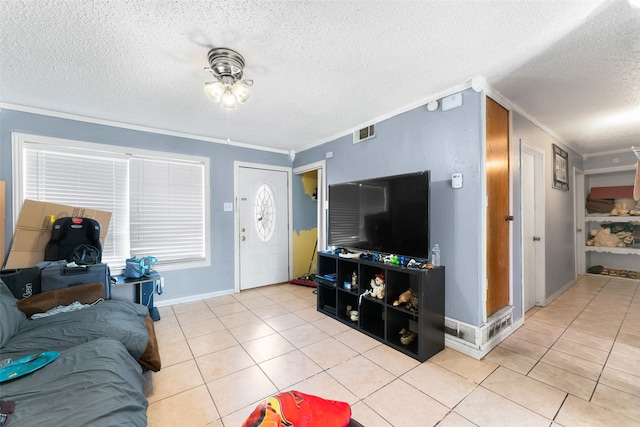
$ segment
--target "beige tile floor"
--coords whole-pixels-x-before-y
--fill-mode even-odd
[[[548,307],[531,309],[527,314],[525,324],[480,361],[448,348],[424,363],[420,363],[316,311],[316,298],[312,288],[288,284],[281,284],[225,296],[161,308],[162,319],[155,323],[164,368],[158,373],[147,373],[145,392],[149,400],[148,418],[150,426],[239,426],[260,400],[279,391],[294,390],[350,403],[354,418],[367,427],[400,426],[640,426],[640,281],[586,275]]]

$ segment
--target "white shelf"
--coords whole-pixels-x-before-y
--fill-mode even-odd
[[[640,255],[640,249],[636,248],[628,247],[623,248],[621,247],[607,247],[589,246],[585,246],[585,251],[590,252],[610,253],[617,254],[623,254]]]
[[[610,269],[627,270],[638,270],[640,251],[639,247],[610,247],[588,246],[584,245],[581,253],[585,260],[584,264],[585,270],[594,265],[602,265]],[[633,164],[584,170],[585,180],[585,196],[589,193],[592,187],[599,187],[629,185],[633,185],[635,174],[635,160]],[[640,216],[612,216],[607,213],[591,213],[584,216],[584,228],[587,239],[592,231],[611,226],[615,223],[629,224],[620,228],[631,228],[640,226]]]
[[[640,223],[640,216],[611,216],[607,214],[590,214],[585,216],[585,222],[636,222]]]
[[[636,170],[636,164],[635,164],[610,167],[587,169],[584,170],[584,174],[587,175],[608,174],[620,172],[627,172]]]

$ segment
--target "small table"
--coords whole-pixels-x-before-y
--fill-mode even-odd
[[[146,306],[153,321],[157,321],[160,320],[160,315],[158,309],[153,304],[153,295],[156,283],[162,279],[160,275],[156,271],[152,271],[147,275],[140,278],[128,278],[123,275],[117,275],[113,276],[117,281],[111,286],[133,285],[137,287],[136,300],[135,302]]]

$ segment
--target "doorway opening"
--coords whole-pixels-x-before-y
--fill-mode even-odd
[[[292,246],[293,250],[292,271],[292,282],[304,285],[315,286],[314,279],[317,269],[317,252],[326,249],[325,216],[325,160],[295,168],[293,171],[292,188],[293,216],[292,221]]]

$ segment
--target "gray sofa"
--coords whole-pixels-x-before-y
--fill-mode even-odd
[[[110,300],[99,302],[87,308],[31,320],[18,307],[30,314],[44,310],[42,301],[47,298],[58,305],[61,299],[35,295],[18,302],[0,279],[0,360],[20,358],[45,351],[58,351],[60,356],[49,364],[27,375],[0,383],[0,400],[5,404],[12,402],[15,406],[6,427],[55,425],[64,426],[146,426],[147,400],[143,393],[144,369],[160,370],[157,344],[146,306],[127,302]],[[95,301],[95,294],[85,292],[80,299]],[[73,294],[62,299],[73,299]]]

